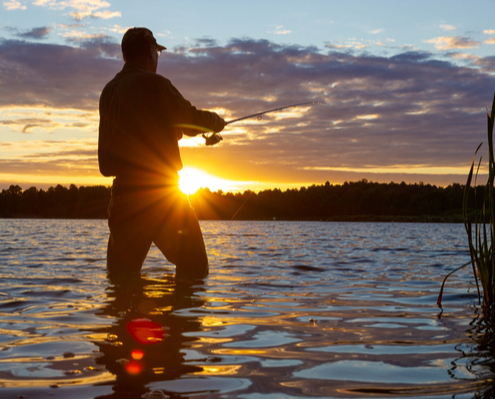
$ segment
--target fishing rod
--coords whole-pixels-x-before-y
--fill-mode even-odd
[[[234,123],[247,119],[257,117],[258,120],[261,120],[263,115],[277,111],[281,111],[285,109],[303,106],[316,104],[321,105],[321,102],[312,101],[310,102],[306,102],[293,104],[264,111],[242,117],[232,120],[226,122],[224,126]],[[206,146],[211,146],[216,144],[220,142],[224,138],[218,133],[214,133],[209,136],[203,133],[203,137],[206,141]]]
[[[225,125],[227,125],[243,120],[251,118],[256,117],[260,120],[262,116],[262,115],[273,112],[278,111],[284,110],[284,109],[302,106],[309,105],[313,105],[316,103],[320,104],[322,103],[312,101],[314,102],[309,102],[299,103],[281,107],[268,110],[249,115],[232,120],[228,121]]]

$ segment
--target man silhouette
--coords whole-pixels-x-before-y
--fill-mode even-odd
[[[123,68],[103,89],[100,99],[100,116],[98,154],[100,172],[105,176],[114,176],[108,221],[110,232],[107,255],[107,267],[110,278],[125,278],[138,276],[151,245],[155,243],[167,259],[176,266],[176,277],[192,279],[203,278],[208,274],[208,261],[200,226],[186,196],[178,190],[178,172],[182,167],[178,143],[183,134],[193,136],[205,132],[219,132],[225,127],[225,121],[215,113],[196,109],[180,93],[168,79],[156,73],[159,55],[165,48],[157,43],[151,31],[145,28],[131,28],[124,35],[121,46],[125,64]]]

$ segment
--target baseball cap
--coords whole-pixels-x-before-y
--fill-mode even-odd
[[[158,44],[152,33],[149,29],[141,27],[135,27],[127,30],[123,37],[121,45],[122,51],[127,50],[138,49],[148,44],[153,44],[161,51],[167,48]]]

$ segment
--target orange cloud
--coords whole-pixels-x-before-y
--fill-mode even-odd
[[[440,168],[456,167],[470,162],[474,149],[485,137],[485,108],[493,98],[495,60],[490,57],[461,61],[477,67],[464,66],[438,59],[431,53],[411,50],[391,56],[379,56],[328,47],[325,52],[313,47],[278,44],[270,41],[243,38],[221,45],[212,40],[200,40],[186,48],[170,51],[160,61],[158,72],[168,78],[198,108],[216,110],[228,120],[265,110],[305,101],[320,101],[323,105],[265,115],[261,121],[253,119],[230,125],[222,132],[224,142],[212,148],[199,145],[181,147],[184,165],[201,169],[216,177],[236,182],[269,183],[271,187],[308,183],[341,182],[345,180],[401,180],[405,173],[393,167],[399,165],[430,165],[438,175],[407,175],[414,181],[423,180],[432,183],[453,183],[454,174],[439,174]],[[0,99],[0,136],[4,142],[47,140],[92,139],[86,147],[78,143],[48,150],[0,146],[0,170],[9,176],[0,178],[5,182],[15,175],[25,180],[36,172],[39,182],[49,176],[55,177],[51,184],[62,183],[62,179],[70,180],[72,176],[93,178],[99,176],[96,153],[98,97],[103,87],[123,66],[119,44],[103,39],[92,38],[75,46],[3,40],[0,44],[0,85],[3,95]],[[22,135],[32,124],[38,124],[32,136]],[[50,120],[61,125],[50,129]],[[458,176],[457,182],[463,181],[465,176]]]
[[[435,38],[425,41],[426,43],[430,43],[434,44],[437,49],[440,50],[463,49],[469,49],[481,46],[481,42],[473,40],[469,37],[449,36],[450,37],[444,36]]]

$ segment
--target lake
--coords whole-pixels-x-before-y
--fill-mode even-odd
[[[142,279],[129,286],[114,286],[107,280],[105,267],[108,230],[106,220],[68,220],[0,219],[0,398],[142,398],[195,397],[205,398],[412,397],[493,397],[494,362],[491,339],[481,319],[477,293],[470,266],[448,279],[441,309],[435,304],[444,275],[469,260],[466,235],[462,224],[211,221],[201,221],[210,261],[210,274],[204,282],[189,284],[174,281],[174,269],[153,246],[142,269]]]

